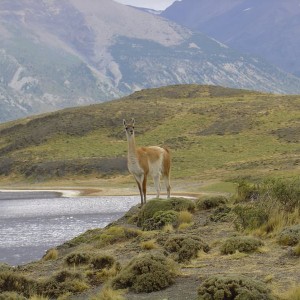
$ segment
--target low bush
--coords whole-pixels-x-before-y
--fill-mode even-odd
[[[250,237],[233,237],[226,240],[221,247],[221,253],[224,254],[233,254],[237,251],[241,252],[248,253],[252,252],[258,249],[258,247],[262,246],[263,244],[260,240]]]
[[[147,202],[140,211],[137,220],[138,218],[137,225],[141,227],[142,227],[145,221],[149,219],[153,218],[156,213],[162,211],[174,211],[178,212],[183,211],[187,211],[191,212],[191,213],[195,211],[195,205],[193,201],[189,199],[181,198],[172,198],[170,199],[155,199]]]
[[[5,271],[0,273],[0,291],[3,292],[16,292],[14,293],[20,294],[26,297],[29,297],[32,291],[36,290],[37,286],[37,282],[34,281],[29,279],[24,276],[20,275],[17,274],[12,271]]]
[[[216,196],[214,197],[209,197],[202,199],[198,199],[196,202],[196,206],[198,210],[206,210],[218,207],[227,203],[227,198],[226,198],[223,196]]]
[[[64,294],[69,293],[73,294],[82,292],[88,289],[89,286],[83,277],[81,273],[77,272],[73,272],[65,270],[59,272],[46,281],[40,283],[37,291],[41,294],[46,295],[52,298],[56,298]]]
[[[0,300],[26,300],[28,299],[23,296],[15,292],[3,292],[5,293],[0,293]]]
[[[168,253],[170,253],[175,261],[181,262],[185,262],[197,257],[199,249],[200,250],[204,250],[202,251],[207,252],[209,251],[209,247],[206,243],[202,241],[202,239],[195,235],[177,234],[179,235],[170,236],[172,237],[168,238],[164,245],[164,247]]]
[[[174,227],[177,227],[178,223],[178,212],[172,210],[169,210],[165,211],[160,211],[156,212],[152,218],[146,219],[142,225],[143,230],[158,230],[164,227],[165,225],[170,224]]]
[[[224,205],[216,208],[210,216],[210,220],[214,222],[223,222],[228,220],[229,212],[230,214],[231,210],[232,209],[225,205]]]
[[[280,203],[285,210],[290,212],[294,210],[295,208],[300,207],[300,178],[292,180],[272,180],[267,182],[270,190],[271,190],[272,196],[274,200]]]
[[[262,190],[261,190],[259,185],[248,182],[244,180],[242,180],[238,182],[237,191],[236,201],[239,202],[244,202],[258,200],[262,193]]]
[[[237,229],[240,230],[251,229],[255,229],[261,226],[267,222],[269,217],[267,213],[264,209],[263,207],[250,205],[237,205],[233,210],[237,218],[235,219],[234,223]]]
[[[114,257],[113,257],[109,255],[103,254],[104,255],[99,255],[91,259],[91,263],[94,269],[99,270],[101,270],[105,268],[109,269],[110,268],[114,265],[115,261]]]
[[[240,276],[213,276],[205,280],[200,286],[198,290],[198,300],[224,300],[222,299],[231,300],[274,300],[274,299],[269,290],[264,283],[244,276],[238,275]]]
[[[147,292],[148,293],[161,290],[173,284],[175,276],[174,268],[169,260],[168,260],[162,255],[145,254],[135,258],[125,267],[121,271],[115,278],[112,283],[113,289],[124,289],[128,288],[133,291],[137,293]]]
[[[278,239],[278,243],[282,245],[289,246],[294,246],[300,242],[300,224],[298,225],[296,225],[285,228],[279,235]]]
[[[77,253],[72,253],[68,255],[65,259],[65,262],[69,265],[74,265],[87,264],[89,263],[91,258],[90,254],[82,252],[75,252]]]

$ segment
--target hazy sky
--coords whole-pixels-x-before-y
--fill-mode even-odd
[[[125,4],[131,5],[139,7],[143,7],[150,8],[157,10],[163,10],[172,4],[172,3],[177,0],[115,0],[113,1],[119,2]]]

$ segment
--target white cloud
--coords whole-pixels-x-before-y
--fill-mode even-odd
[[[141,7],[149,8],[157,10],[164,10],[174,2],[177,0],[113,0],[120,3],[134,6]]]

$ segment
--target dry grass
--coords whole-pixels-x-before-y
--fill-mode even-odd
[[[185,230],[193,225],[193,223],[180,223],[180,224],[178,227],[179,232],[181,230]]]
[[[150,250],[155,249],[159,246],[157,245],[155,240],[149,240],[147,241],[141,242],[141,244],[140,245],[143,250]]]
[[[33,296],[28,299],[31,300],[47,300],[50,298],[47,297],[36,295]]]
[[[164,226],[162,230],[163,232],[167,233],[171,233],[175,231],[175,230],[172,224],[168,224]]]
[[[293,287],[285,293],[280,295],[280,298],[283,300],[300,300],[300,286],[296,286],[298,287]]]
[[[44,254],[43,260],[47,261],[52,260],[56,260],[58,258],[59,254],[58,250],[56,249],[50,249],[50,251],[49,249],[45,255]]]
[[[178,220],[179,224],[186,223],[191,223],[193,219],[193,214],[188,211],[180,211],[178,215]]]
[[[91,300],[125,300],[125,298],[123,296],[125,292],[124,290],[114,290],[110,287],[109,286],[105,286],[101,291],[100,293],[88,299]]]

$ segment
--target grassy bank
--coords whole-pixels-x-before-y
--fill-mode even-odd
[[[299,285],[300,276],[299,259],[300,231],[299,222],[300,218],[299,209],[300,198],[299,181],[283,180],[269,181],[238,182],[236,193],[230,197],[218,196],[204,196],[194,199],[173,198],[169,200],[153,199],[142,208],[134,207],[122,218],[103,229],[92,229],[54,249],[50,249],[41,260],[16,268],[4,265],[0,265],[0,299],[34,299],[115,300],[192,299],[220,299],[220,295],[227,295],[227,299],[236,299],[240,294],[251,299],[266,299],[295,300],[299,298]]]

